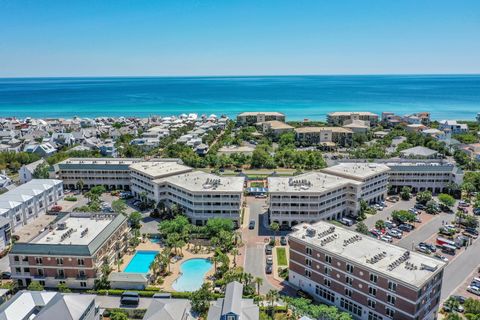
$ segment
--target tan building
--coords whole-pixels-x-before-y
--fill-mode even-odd
[[[368,121],[371,126],[378,124],[378,115],[370,112],[332,112],[327,115],[327,122],[331,125],[337,126],[341,126],[345,125],[347,120],[357,120]]]
[[[260,127],[261,131],[265,134],[270,134],[270,133],[276,136],[278,136],[286,132],[288,132],[293,131],[293,127],[281,121],[275,120],[271,120],[273,121],[269,121],[258,123],[257,122],[257,126]]]
[[[435,320],[440,300],[444,262],[396,246],[325,222],[319,222],[313,225],[304,224],[297,226],[289,236],[289,284],[310,294],[317,300],[336,307],[349,313],[354,319],[369,320],[385,320],[389,319],[408,320]]]
[[[263,122],[272,121],[277,120],[275,121],[285,122],[285,116],[283,113],[277,112],[244,112],[238,115],[237,116],[237,120],[238,124],[243,125],[254,125],[254,124]]]
[[[16,242],[9,254],[9,261],[13,279],[17,281],[20,286],[28,286],[31,281],[35,280],[45,287],[52,288],[57,288],[59,284],[65,283],[69,288],[86,289],[93,288],[95,280],[101,276],[102,268],[104,264],[114,267],[128,247],[128,236],[129,230],[126,217],[120,214],[90,213],[76,212],[69,214],[60,220],[52,227],[41,233],[28,242]]]
[[[352,144],[353,134],[352,130],[347,129],[340,127],[301,127],[295,129],[296,140],[305,144],[310,145],[321,145],[332,146],[332,142],[333,143],[340,146],[348,146]]]

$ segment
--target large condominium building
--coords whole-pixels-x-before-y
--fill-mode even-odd
[[[368,121],[370,125],[374,125],[378,123],[378,115],[370,112],[331,112],[333,113],[328,113],[327,118],[327,122],[331,125],[340,126],[344,125],[347,120],[355,120]]]
[[[140,158],[69,158],[53,166],[53,170],[50,176],[63,180],[65,187],[71,189],[77,189],[82,186],[86,189],[96,186],[103,186],[109,189],[130,190],[130,165],[145,160]]]
[[[158,203],[160,200],[160,196],[158,186],[154,181],[159,179],[192,171],[192,168],[181,164],[178,160],[174,161],[162,161],[140,162],[130,165],[130,174],[131,188],[133,195],[137,198],[145,197],[153,203]]]
[[[361,183],[360,193],[356,195],[358,200],[362,199],[366,201],[370,204],[375,203],[382,200],[386,197],[388,189],[388,177],[389,167],[383,164],[373,163],[350,163],[340,163],[337,165],[322,169],[323,172],[353,180]]]
[[[171,176],[153,181],[158,187],[158,197],[159,201],[164,202],[168,208],[175,204],[181,208],[187,217],[196,225],[202,225],[206,223],[208,219],[215,218],[227,218],[233,220],[239,227],[243,197],[243,193],[245,177],[230,177],[218,176],[200,171],[195,171]]]
[[[353,138],[353,131],[351,130],[340,127],[301,127],[295,129],[296,140],[302,143],[309,145],[320,145],[324,144],[328,146],[330,144],[334,144],[342,146],[347,146],[351,145]]]
[[[274,120],[278,121],[285,122],[285,116],[283,113],[277,112],[244,112],[237,115],[237,122],[242,125],[248,124],[249,125],[253,125],[257,123],[260,123],[268,121],[274,121]]]
[[[126,250],[128,243],[128,234],[129,230],[126,217],[122,215],[98,213],[82,213],[78,212],[69,214],[28,242],[16,242],[9,254],[9,260],[13,279],[17,281],[20,286],[27,286],[33,280],[39,281],[43,286],[54,288],[63,283],[72,288],[93,288],[95,279],[101,276],[101,271],[104,264],[113,266]]]
[[[347,215],[357,213],[357,194],[361,186],[359,182],[319,172],[310,172],[301,175],[289,178],[283,177],[274,177],[268,178],[269,202],[269,210],[270,220],[281,225],[293,226],[302,222],[314,222],[323,219],[338,219]]]
[[[398,192],[405,186],[410,187],[414,193],[416,192],[428,190],[435,194],[437,193],[446,192],[449,187],[453,184],[460,185],[463,180],[463,171],[451,163],[440,160],[408,160],[404,159],[400,160],[394,160],[390,159],[381,162],[390,168],[389,177],[389,184],[393,191]]]
[[[18,230],[32,221],[41,215],[45,214],[55,203],[63,198],[63,185],[61,180],[49,179],[34,179],[18,187],[0,195],[0,216],[5,218],[10,221],[12,231]]]
[[[53,166],[50,174],[52,178],[57,178],[63,180],[65,186],[70,189],[77,189],[81,187],[88,189],[95,186],[103,186],[108,190],[130,190],[131,186],[130,166],[137,163],[178,162],[180,159],[152,159],[148,160],[141,158],[69,158]]]
[[[370,203],[375,203],[385,198],[387,191],[388,172],[389,168],[382,164],[350,163],[342,163],[338,165],[324,169],[320,172],[312,172],[289,178],[285,177],[274,177],[268,178],[269,198],[269,208],[270,220],[283,225],[293,226],[302,222],[315,222],[321,220],[338,219],[347,215],[356,215],[360,208],[359,201],[362,199]]]
[[[325,222],[319,222],[313,225],[300,225],[288,236],[290,248],[289,281],[292,285],[311,294],[316,300],[335,306],[351,314],[355,319],[372,320],[400,319],[405,320],[435,320],[440,300],[444,263],[440,261],[378,240]]]

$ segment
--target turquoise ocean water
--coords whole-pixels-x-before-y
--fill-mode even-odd
[[[175,115],[183,113],[212,114],[233,116],[242,111],[277,111],[284,112],[290,120],[301,120],[307,118],[314,120],[322,120],[329,111],[371,111],[379,114],[383,111],[391,111],[402,114],[424,111],[431,112],[434,119],[473,119],[480,110],[480,75],[434,75],[374,76],[291,76],[211,77],[79,78],[40,78],[0,79],[0,117],[69,117],[126,116]]]

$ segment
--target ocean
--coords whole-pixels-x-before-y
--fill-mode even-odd
[[[368,111],[380,114],[384,111],[391,111],[400,115],[423,111],[431,112],[432,119],[452,119],[473,120],[480,109],[480,75],[373,75],[369,76],[260,76],[238,77],[158,77],[74,78],[36,78],[0,79],[0,117],[67,118],[71,117],[128,116],[145,117],[153,115],[167,116],[188,113],[227,115],[232,117],[243,111],[277,111],[285,113],[288,120],[324,120],[327,113],[335,111]]]

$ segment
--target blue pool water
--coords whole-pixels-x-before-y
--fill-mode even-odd
[[[188,291],[194,291],[200,288],[203,283],[205,275],[212,267],[214,265],[207,259],[196,258],[194,259],[190,259],[182,263],[180,267],[181,274],[179,278],[174,282],[172,286],[174,290],[183,292]]]
[[[158,238],[150,238],[150,240],[149,238],[150,242],[155,243],[160,243],[160,239]]]
[[[158,253],[158,251],[137,251],[125,269],[124,272],[135,273],[148,273],[150,268],[150,266],[153,261]]]

